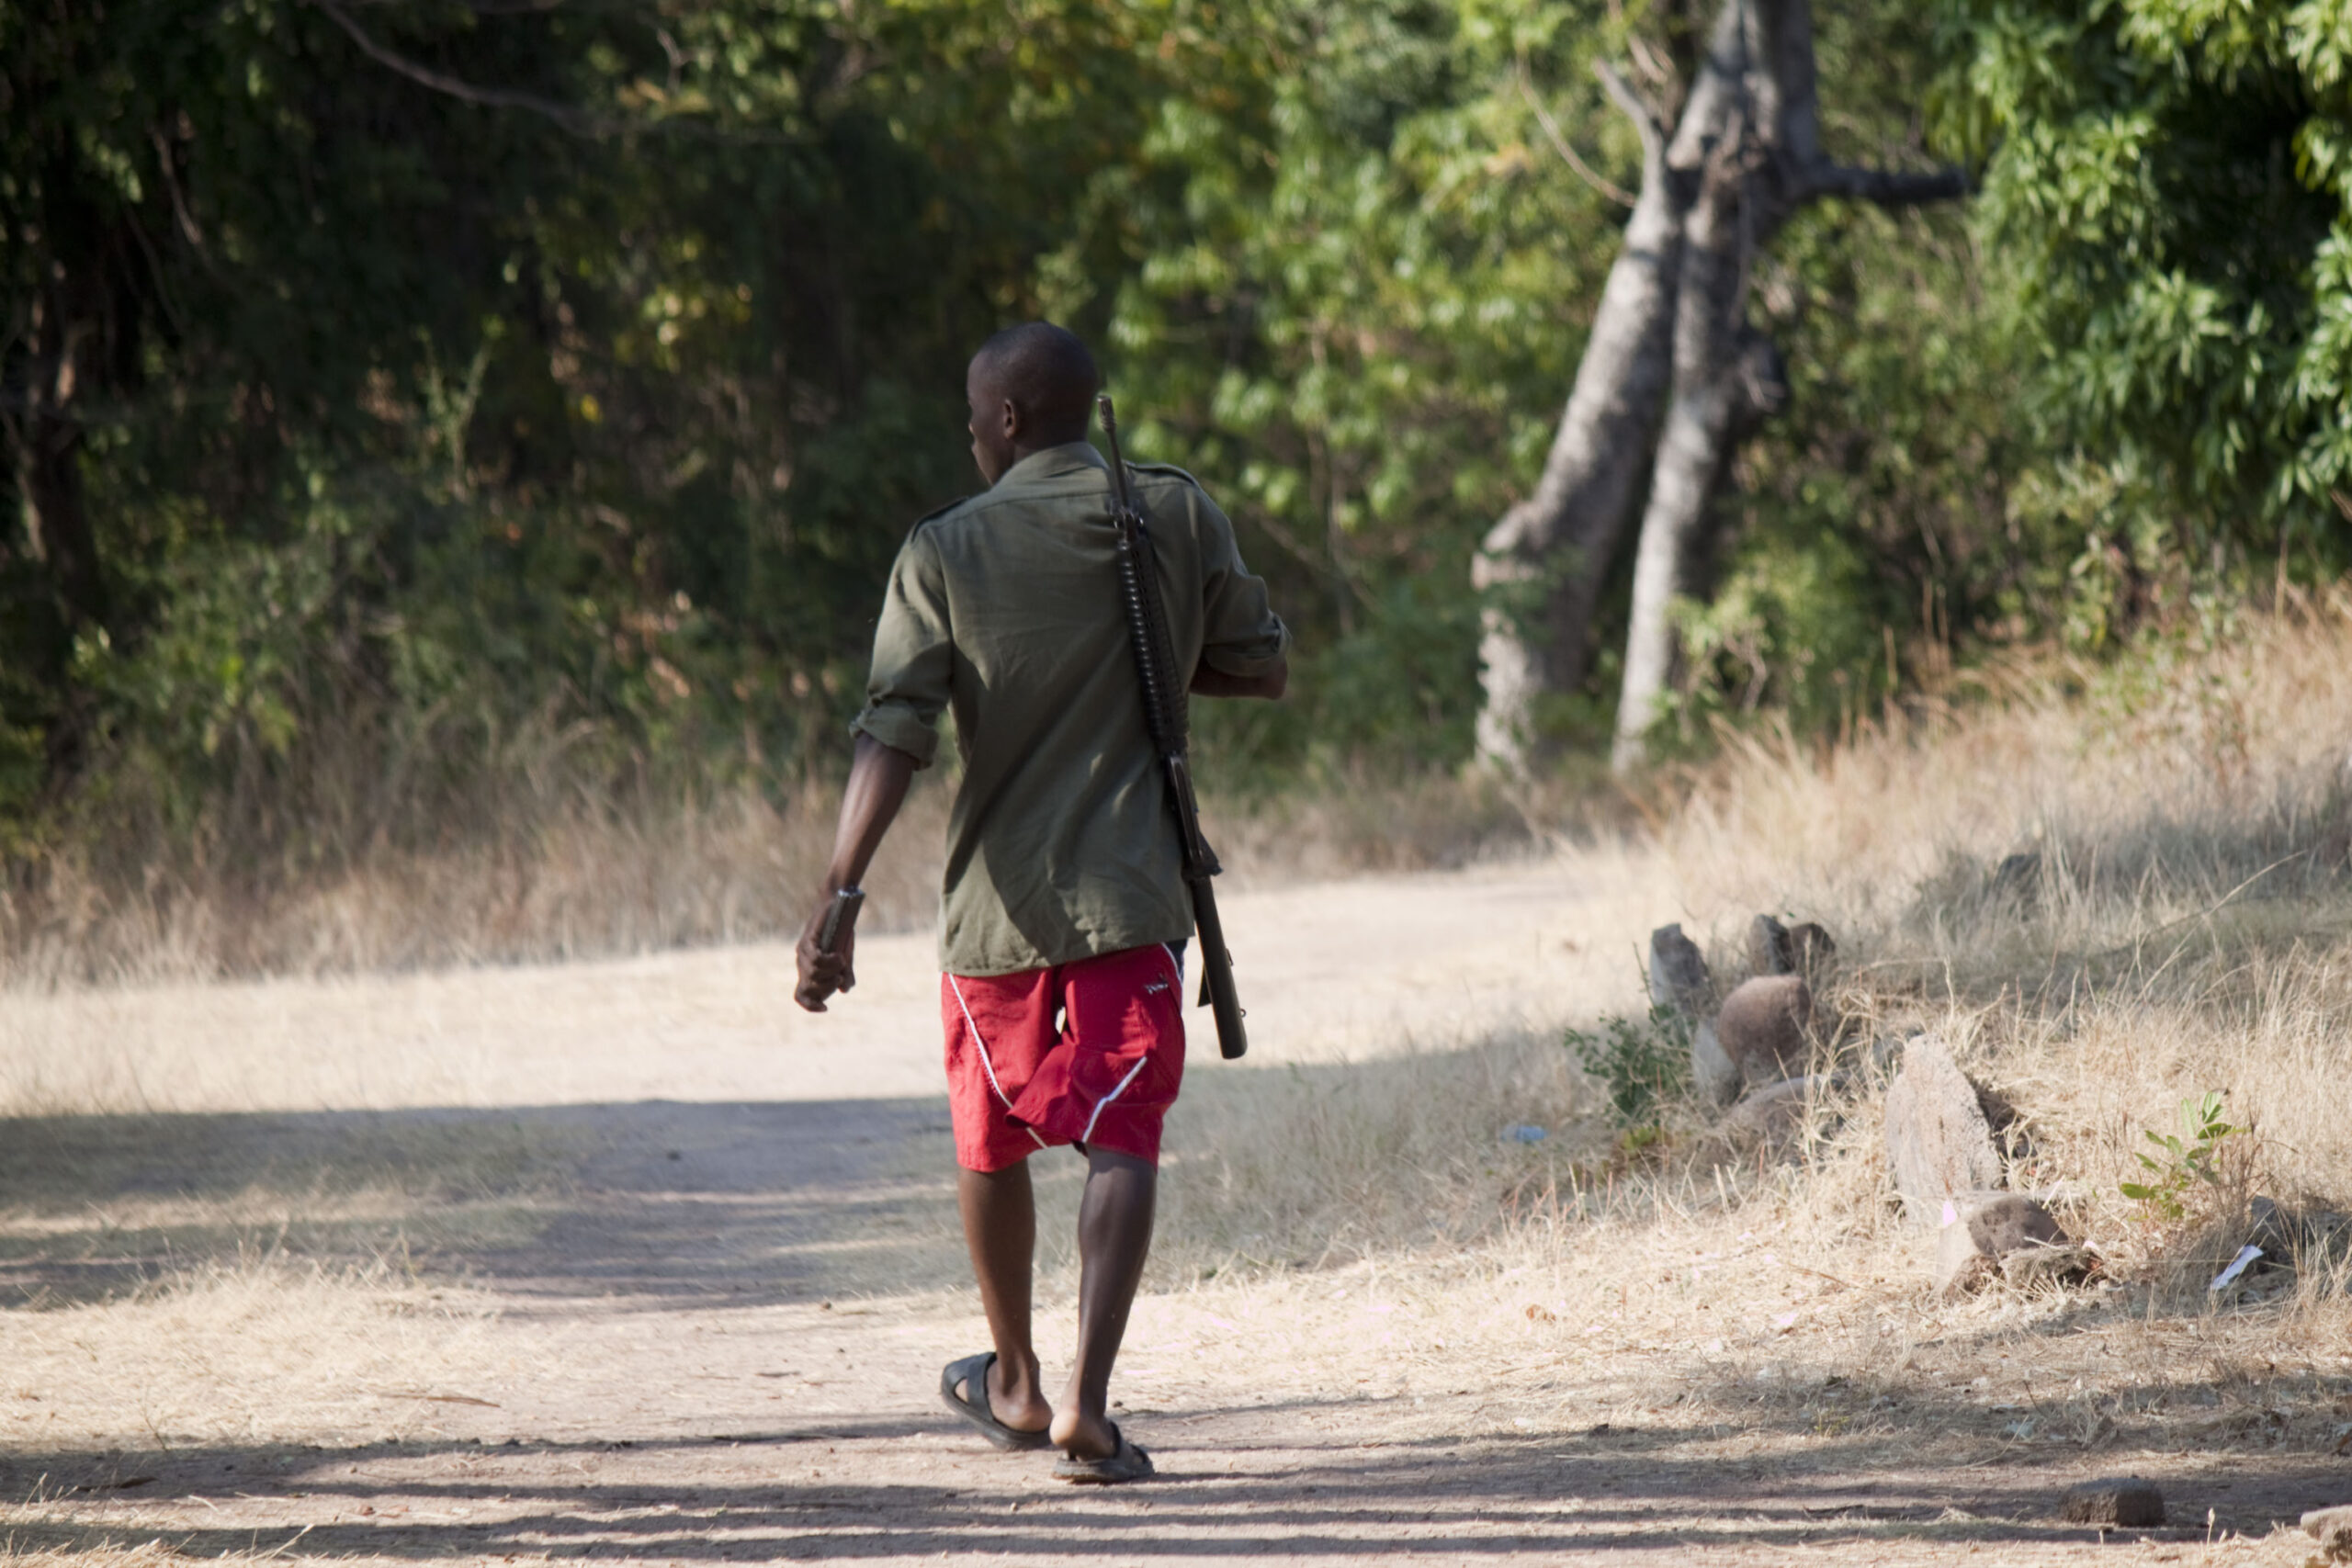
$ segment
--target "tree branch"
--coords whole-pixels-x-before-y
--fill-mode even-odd
[[[1630,209],[1635,204],[1635,197],[1589,167],[1565,137],[1553,117],[1534,93],[1523,65],[1515,77],[1519,89],[1555,150],[1588,186],[1609,199]]]
[[[367,55],[386,68],[423,86],[469,104],[491,108],[517,108],[542,116],[571,135],[595,140],[609,133],[616,126],[573,107],[520,91],[479,87],[416,63],[383,47],[363,31],[336,0],[309,0],[335,22]]]
[[[1666,134],[1655,111],[1607,62],[1596,62],[1593,68],[1596,76],[1612,101],[1633,122],[1643,144],[1645,164],[1663,159],[1666,147]]]
[[[1899,208],[1960,198],[1968,194],[1971,185],[1964,171],[1953,167],[1930,173],[1910,173],[1849,166],[1822,162],[1804,169],[1799,182],[1802,201],[1826,197],[1868,202],[1883,207]]]

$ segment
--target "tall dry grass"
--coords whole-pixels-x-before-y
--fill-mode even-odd
[[[299,854],[287,842],[296,807],[223,813],[194,829],[167,826],[160,815],[129,813],[66,832],[58,844],[0,872],[0,989],[435,969],[484,964],[567,962],[763,940],[797,931],[832,851],[840,781],[816,770],[773,794],[749,784],[664,793],[650,784],[623,794],[562,782],[560,753],[521,781],[461,801],[395,801],[372,811],[336,809],[301,824]],[[1451,867],[1536,849],[1561,795],[1431,774],[1267,797],[1211,798],[1206,815],[1239,886],[1382,871]],[[905,931],[930,925],[935,912],[952,779],[922,776],[867,877],[864,930]],[[379,818],[395,807],[447,819],[420,844],[383,833]]]
[[[1197,1168],[1172,1221],[1194,1260],[1300,1262],[1490,1242],[1525,1224],[1634,1224],[1766,1209],[1925,1280],[1924,1244],[1891,1206],[1879,1106],[1902,1039],[1933,1030],[2020,1112],[2012,1182],[2049,1195],[2120,1276],[2154,1282],[2174,1304],[2201,1303],[2204,1282],[2245,1237],[2248,1197],[2352,1211],[2352,593],[2339,593],[2179,636],[2104,667],[2050,658],[1985,671],[1951,694],[1828,745],[1734,735],[1712,763],[1660,784],[1648,831],[1558,848],[1597,891],[1584,924],[1633,953],[1653,926],[1678,919],[1701,938],[1725,988],[1746,974],[1745,935],[1758,911],[1826,921],[1840,943],[1822,1062],[1848,1076],[1816,1108],[1807,1143],[1794,1158],[1770,1159],[1713,1134],[1713,1118],[1686,1106],[1666,1153],[1629,1151],[1555,1040],[1507,1039],[1328,1074],[1296,1071],[1230,1094],[1204,1082],[1206,1132],[1185,1150]],[[2170,1222],[2120,1193],[2185,1099],[2218,1090],[2232,1123],[2229,1186],[2194,1185],[2187,1219]],[[2340,1294],[2340,1266],[2308,1269],[2304,1285]],[[1547,1126],[1532,1147],[1499,1141],[1517,1123]],[[2038,857],[2003,880],[2003,860]]]
[[[1821,750],[1747,744],[1694,791],[1659,846],[1723,955],[1748,910],[1792,911],[1829,921],[1846,948],[1836,999],[1860,1035],[1883,1039],[1934,1028],[2024,1112],[2030,1143],[2018,1175],[2086,1190],[2085,1224],[2125,1249],[2148,1228],[2115,1189],[2139,1174],[2146,1128],[2171,1131],[2180,1100],[2218,1090],[2257,1159],[2249,1178],[2282,1198],[2352,1206],[2352,596],[2340,592],[2266,616],[2198,629],[2110,667],[2022,666],[1987,677],[1990,700]],[[2036,855],[2030,874],[2004,885],[1995,868],[2010,854]],[[1871,1100],[1857,1104],[1856,1129],[1869,1144]]]
[[[208,840],[196,846],[159,833],[141,856],[112,845],[104,861],[70,841],[0,886],[0,986],[19,987],[396,970],[526,961],[561,961],[754,940],[797,928],[831,852],[837,791],[808,783],[777,802],[747,786],[717,796],[628,805],[574,795],[525,804],[496,823],[470,824],[449,849],[416,849],[368,841],[345,846],[313,869],[269,869],[268,845]],[[945,792],[931,786],[910,795],[906,824],[867,877],[872,926],[898,930],[926,921],[934,904]]]

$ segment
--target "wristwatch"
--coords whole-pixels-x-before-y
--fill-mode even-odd
[[[862,888],[853,886],[839,889],[826,910],[818,933],[818,945],[821,953],[831,953],[837,951],[839,940],[844,930],[854,927],[855,917],[865,899]]]

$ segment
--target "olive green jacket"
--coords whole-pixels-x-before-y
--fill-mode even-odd
[[[949,824],[939,949],[943,969],[965,976],[1015,973],[1188,936],[1193,923],[1163,774],[1148,739],[1117,573],[1108,463],[1080,442],[1035,453],[1017,463],[990,489],[919,522],[899,551],[876,630],[867,703],[853,728],[929,765],[937,752],[939,714],[951,709],[963,771]],[[1284,654],[1289,634],[1270,606],[1266,586],[1240,562],[1230,522],[1190,477],[1172,468],[1130,464],[1134,496],[1150,529],[1177,665],[1246,676],[1269,672]]]

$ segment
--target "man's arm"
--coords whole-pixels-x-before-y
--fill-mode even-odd
[[[1195,669],[1188,689],[1193,694],[1209,697],[1248,697],[1278,701],[1286,692],[1288,671],[1286,656],[1278,656],[1272,668],[1258,674],[1246,676],[1230,674],[1217,670],[1204,662]]]
[[[854,988],[854,929],[840,933],[835,953],[820,952],[817,934],[839,890],[858,886],[901,806],[919,764],[915,758],[861,732],[854,742],[853,765],[844,793],[833,855],[815,908],[804,929],[797,949],[798,980],[794,998],[806,1011],[825,1012],[827,997]]]

